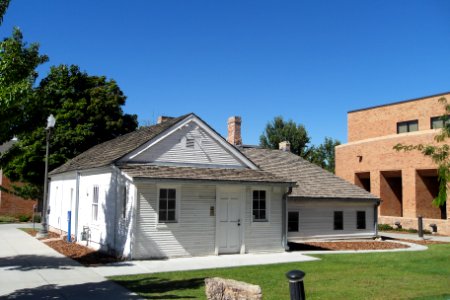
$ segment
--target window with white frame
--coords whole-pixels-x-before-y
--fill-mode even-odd
[[[357,211],[357,229],[366,229],[366,212],[364,211]]]
[[[176,205],[177,207],[177,190],[174,188],[160,188],[159,191],[159,222],[173,223],[177,222]]]
[[[267,204],[266,191],[264,190],[254,190],[253,193],[253,221],[258,222],[262,222],[267,221]]]
[[[95,185],[93,188],[92,205],[92,216],[91,214],[92,221],[97,221],[98,219],[98,211],[99,193],[99,186]]]

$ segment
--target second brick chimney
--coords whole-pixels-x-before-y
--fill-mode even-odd
[[[238,146],[242,145],[241,128],[241,117],[237,116],[233,116],[228,119],[228,134],[227,141],[232,144]]]
[[[289,141],[284,141],[279,143],[279,150],[281,150],[286,152],[290,152],[291,150],[290,151],[290,146],[291,146]]]

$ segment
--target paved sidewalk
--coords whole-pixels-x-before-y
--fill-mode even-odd
[[[301,262],[319,260],[318,258],[307,256],[299,252],[282,252],[280,253],[229,255],[194,257],[180,258],[175,258],[164,260],[153,260],[131,261],[115,263],[91,268],[99,274],[103,276],[128,275],[135,274],[193,270],[222,268],[271,264],[297,262]]]
[[[24,224],[1,224],[0,231],[0,298],[13,299],[138,299],[138,297],[126,289],[106,279],[97,273],[60,254],[44,244],[17,228],[28,226]]]
[[[427,240],[436,241],[449,242],[450,244],[450,237],[444,236],[428,235],[424,235],[424,238],[420,238],[417,233],[415,234],[400,233],[388,232],[379,232],[379,235],[383,237],[393,238],[398,239],[421,240]]]

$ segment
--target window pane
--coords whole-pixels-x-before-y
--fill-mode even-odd
[[[160,199],[166,199],[167,197],[167,189],[160,189]]]
[[[266,199],[266,191],[259,191],[259,199],[264,200]]]
[[[259,210],[255,210],[254,208],[253,212],[254,220],[259,220],[260,219],[259,216]]]
[[[259,203],[259,208],[262,209],[266,209],[266,201],[264,200],[260,200]]]
[[[408,125],[405,123],[398,123],[397,126],[397,132],[400,133],[404,133],[408,131]]]
[[[334,214],[334,230],[343,230],[343,212],[341,211],[335,211]]]
[[[418,131],[418,121],[411,121],[409,124],[409,132]]]
[[[169,189],[168,192],[168,198],[171,199],[176,199],[176,190],[174,189]]]
[[[288,232],[298,232],[299,226],[299,212],[288,212]]]
[[[366,218],[365,211],[357,211],[357,229],[366,229]]]
[[[174,210],[170,210],[169,212],[168,210],[168,216],[167,221],[173,221],[177,220],[175,218],[175,212]]]
[[[164,199],[160,199],[159,204],[159,209],[162,210],[163,210],[167,209],[167,200]]]
[[[255,200],[253,200],[253,207],[254,211],[255,209],[259,209],[259,201]]]
[[[167,219],[167,210],[160,210],[159,213],[159,222],[166,221]]]
[[[259,191],[253,191],[253,197],[254,201],[255,199],[259,199]]]
[[[175,209],[176,205],[176,200],[168,200],[168,209]]]
[[[260,218],[258,219],[262,220],[266,220],[266,211],[264,210],[260,210],[260,217],[259,215]]]
[[[440,118],[442,117],[434,117],[432,118],[431,119],[431,128],[434,129],[438,129],[443,127],[444,121]]]

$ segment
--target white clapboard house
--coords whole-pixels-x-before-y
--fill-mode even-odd
[[[229,118],[229,135],[227,141],[194,113],[175,118],[160,118],[157,125],[146,127],[98,145],[81,154],[50,173],[49,202],[50,207],[49,224],[51,229],[67,232],[69,227],[67,215],[71,212],[71,233],[77,241],[128,259],[161,258],[172,257],[285,251],[288,241],[319,238],[367,238],[376,235],[376,209],[379,199],[363,190],[286,151],[261,149],[242,146],[240,131],[240,117]]]

